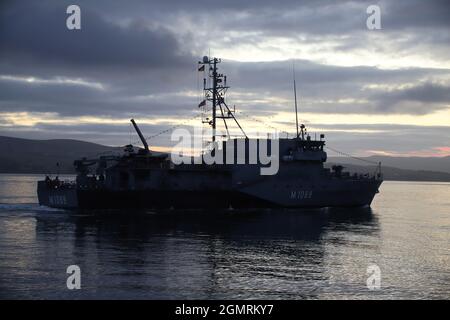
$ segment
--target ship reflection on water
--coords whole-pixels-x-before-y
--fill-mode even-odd
[[[330,246],[354,246],[357,250],[365,241],[353,242],[353,238],[377,237],[379,229],[377,218],[369,208],[345,209],[257,211],[205,212],[132,212],[122,212],[118,211],[97,213],[76,212],[59,215],[43,214],[36,216],[36,244],[46,252],[36,255],[35,265],[45,265],[54,272],[47,273],[46,287],[39,291],[39,296],[73,298],[177,298],[198,299],[256,298],[293,299],[326,297],[328,288],[335,292],[342,271],[339,260],[346,257],[334,257],[338,250],[329,251]],[[65,284],[65,265],[78,264],[82,271],[82,290],[72,291],[63,288]],[[357,286],[365,289],[365,261],[360,261],[360,279],[355,279]]]

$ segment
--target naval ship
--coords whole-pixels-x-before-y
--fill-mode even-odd
[[[369,206],[377,193],[382,182],[381,163],[373,174],[361,174],[346,172],[342,165],[335,165],[330,168],[324,166],[327,160],[324,135],[317,139],[311,136],[304,125],[298,123],[296,90],[294,77],[296,132],[293,137],[266,139],[268,154],[277,156],[278,170],[273,174],[260,174],[267,165],[252,159],[250,154],[252,143],[260,139],[248,138],[235,115],[235,109],[227,105],[225,97],[228,89],[226,76],[218,71],[218,66],[222,59],[205,57],[199,62],[199,70],[204,72],[203,82],[204,100],[198,105],[208,111],[210,116],[201,120],[213,129],[209,148],[203,152],[199,160],[192,163],[175,163],[170,155],[151,151],[145,138],[135,121],[130,119],[144,148],[138,148],[128,144],[121,155],[105,155],[91,159],[83,158],[73,162],[77,174],[75,181],[64,181],[47,176],[43,181],[38,181],[37,192],[40,205],[56,208],[71,209],[227,209],[330,207],[354,207]],[[211,163],[205,160],[206,155],[215,156],[219,149],[225,155],[227,150],[235,150],[240,147],[245,151],[243,157],[233,154],[231,163]],[[228,121],[239,128],[244,136],[230,138]],[[222,120],[229,136],[217,134],[216,129]],[[275,153],[274,142],[279,150]]]

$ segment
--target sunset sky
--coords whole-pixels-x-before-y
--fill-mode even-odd
[[[387,1],[260,1],[91,1],[42,0],[38,1],[2,1],[0,5],[0,135],[36,139],[70,138],[112,145],[123,145],[137,140],[136,134],[130,132],[129,118],[135,118],[146,136],[151,136],[177,123],[201,126],[199,119],[188,120],[199,114],[198,104],[201,100],[201,73],[197,72],[197,63],[204,54],[222,58],[221,71],[227,75],[231,89],[228,95],[229,106],[236,105],[238,119],[249,133],[272,131],[272,127],[295,133],[295,120],[292,84],[292,66],[295,59],[300,121],[308,126],[310,132],[325,133],[329,146],[356,155],[444,156],[450,153],[450,2],[413,0]],[[66,7],[76,3],[81,9],[81,30],[68,30],[66,26]],[[368,30],[366,8],[374,3],[381,8],[381,30]],[[168,134],[149,140],[150,147],[161,147],[170,143]]]

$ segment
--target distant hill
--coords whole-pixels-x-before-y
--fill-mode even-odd
[[[382,166],[383,179],[387,180],[408,181],[433,181],[450,182],[450,173],[444,172],[425,170],[412,170],[402,169],[386,166]],[[345,168],[344,171],[360,173],[374,173],[377,167],[373,166],[362,166],[351,164],[342,164]],[[331,167],[332,165],[337,163],[330,162],[326,164],[326,167]],[[339,162],[340,165],[344,162]]]
[[[74,173],[73,160],[84,157],[96,157],[101,153],[116,152],[119,148],[106,146],[93,143],[74,140],[59,139],[51,140],[32,140],[0,136],[0,173],[46,173],[50,172],[55,173],[57,170],[56,163],[60,163],[60,173]]]
[[[118,153],[123,148],[106,146],[93,143],[74,140],[59,139],[51,140],[32,140],[0,136],[0,173],[34,173],[43,174],[57,172],[56,163],[60,163],[60,173],[74,173],[73,161],[83,157],[92,158],[103,154]],[[450,157],[433,158],[367,157],[372,161],[382,161],[384,178],[388,180],[431,181],[450,181]],[[337,163],[343,164],[348,171],[359,172],[371,172],[375,171],[375,166],[366,166],[360,161],[349,158],[339,157],[330,157],[327,166]]]
[[[381,161],[383,166],[399,168],[409,170],[423,170],[436,171],[450,173],[450,156],[442,157],[400,157],[378,156],[372,156],[363,158],[372,161],[379,162]],[[329,157],[328,161],[332,162],[353,164],[356,165],[365,165],[361,161],[354,159],[346,157]]]

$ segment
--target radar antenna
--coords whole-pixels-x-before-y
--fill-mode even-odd
[[[209,124],[212,128],[212,143],[215,143],[217,135],[216,131],[217,125],[217,119],[222,119],[227,132],[227,136],[230,137],[228,125],[226,119],[233,119],[236,124],[245,137],[248,138],[235,116],[235,109],[230,109],[225,101],[225,95],[230,86],[227,86],[227,78],[224,74],[218,73],[218,69],[217,64],[221,63],[221,59],[215,58],[209,58],[208,56],[204,56],[202,60],[198,62],[199,66],[199,71],[205,71],[206,74],[203,80],[204,100],[199,105],[199,107],[206,107],[206,102],[209,101],[212,106],[212,119],[207,118],[202,122]],[[207,86],[207,76],[210,80],[211,86]],[[217,114],[218,109],[220,110],[220,115]]]

